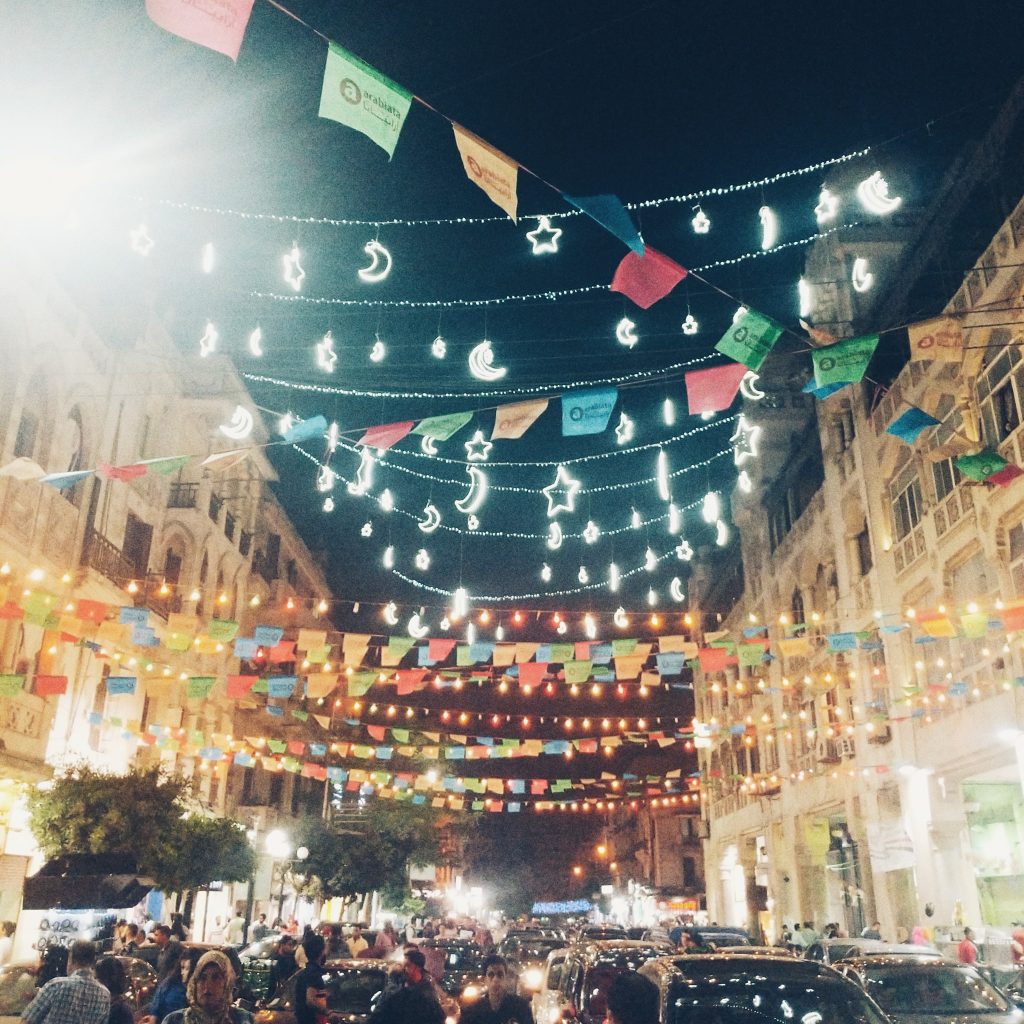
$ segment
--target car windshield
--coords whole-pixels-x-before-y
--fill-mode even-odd
[[[444,971],[451,971],[471,969],[478,963],[481,953],[478,948],[466,946],[453,946],[444,948]]]
[[[552,950],[560,947],[563,943],[555,939],[540,941],[527,941],[519,943],[509,951],[512,955],[521,960],[544,960]]]
[[[861,970],[867,991],[886,1012],[946,1015],[952,1014],[1005,1013],[1013,1008],[1004,996],[969,967],[946,966],[936,967],[922,964],[880,968],[868,967]]]
[[[666,1024],[886,1024],[885,1019],[855,987],[837,978],[827,978],[801,972],[784,972],[763,967],[728,967],[716,964],[707,976],[676,979],[668,990]]]
[[[373,1008],[385,984],[386,978],[384,970],[363,971],[359,970],[328,972],[327,994],[328,1011],[353,1014],[368,1014]]]

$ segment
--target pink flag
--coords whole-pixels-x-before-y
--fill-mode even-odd
[[[437,638],[438,639],[430,638],[428,645],[428,656],[431,661],[442,661],[446,659],[454,648],[456,643],[455,639]]]
[[[357,442],[358,444],[383,450],[391,447],[410,433],[416,421],[408,421],[383,425],[369,428],[366,432]]]
[[[492,440],[499,439],[517,439],[521,438],[548,406],[548,399],[542,399],[500,406],[496,409],[494,426],[491,435]]]
[[[675,286],[687,276],[688,270],[658,251],[647,245],[643,256],[630,250],[617,267],[610,289],[624,294],[640,307],[645,309],[650,307],[670,293]]]
[[[735,398],[742,380],[748,371],[746,366],[740,363],[727,363],[727,364],[685,373],[685,382],[690,416],[727,410]]]
[[[152,21],[165,30],[182,38],[222,53],[236,61],[250,16],[254,0],[206,0],[199,2],[192,0],[146,0],[146,11]]]
[[[519,680],[521,685],[525,685],[536,686],[542,683],[547,671],[548,663],[527,662],[519,665]]]

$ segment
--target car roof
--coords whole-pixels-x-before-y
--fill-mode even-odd
[[[758,953],[710,953],[706,954],[677,954],[655,958],[645,963],[643,971],[648,974],[653,973],[660,977],[671,976],[685,977],[713,974],[716,968],[728,967],[731,971],[744,964],[770,972],[775,977],[782,975],[793,979],[823,977],[841,981],[841,976],[831,968],[817,961]]]
[[[972,966],[958,960],[940,955],[918,955],[902,953],[876,954],[860,957],[847,957],[839,961],[843,966],[859,968],[880,969],[911,966],[915,969],[932,970],[955,968],[963,968]]]

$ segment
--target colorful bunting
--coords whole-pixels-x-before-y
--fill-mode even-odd
[[[641,308],[647,309],[670,293],[678,283],[687,276],[688,271],[669,257],[647,245],[642,255],[634,251],[628,252],[618,265],[609,289],[624,294]]]
[[[819,388],[838,383],[856,383],[862,380],[879,342],[879,334],[875,334],[846,339],[831,346],[811,351],[816,385]]]
[[[491,440],[504,439],[520,439],[525,433],[548,407],[548,399],[541,399],[501,406],[496,409],[494,426],[491,433]]]
[[[405,421],[407,422],[393,423],[369,428],[356,443],[381,450],[385,450],[391,447],[410,433],[415,425],[415,421]]]
[[[928,320],[910,325],[908,331],[911,359],[953,362],[960,362],[963,358],[963,342],[961,324],[952,317],[941,316]]]
[[[909,444],[913,444],[921,433],[930,427],[938,425],[940,421],[923,410],[912,405],[887,427],[885,432],[902,440]]]
[[[196,3],[189,0],[146,0],[146,12],[154,23],[170,33],[228,56],[232,61],[236,61],[251,13],[254,0],[219,0],[215,3]]]
[[[643,256],[645,251],[644,243],[629,214],[617,196],[610,194],[576,197],[564,193],[562,199],[591,218],[624,243],[639,256]]]
[[[992,449],[986,449],[978,453],[971,455],[961,455],[954,460],[954,464],[961,474],[971,479],[982,482],[999,473],[1007,467],[1008,463],[998,452]]]
[[[422,436],[430,437],[439,441],[447,441],[467,423],[472,419],[472,412],[458,412],[426,418],[422,420],[413,428],[412,433]]]
[[[458,124],[453,124],[456,144],[462,159],[465,172],[470,181],[480,187],[491,200],[509,215],[513,221],[517,221],[517,193],[518,163],[499,151]]]
[[[737,395],[741,381],[749,371],[745,365],[734,362],[705,369],[687,372],[684,377],[690,416],[722,411],[728,409]]]
[[[599,433],[605,430],[618,398],[618,390],[613,387],[604,387],[581,391],[571,392],[561,398],[562,415],[562,436],[579,436]]]
[[[758,371],[782,332],[782,327],[755,310],[747,309],[728,329],[716,345],[715,349],[751,370]]]

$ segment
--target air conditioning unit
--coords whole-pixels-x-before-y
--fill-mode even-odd
[[[842,736],[835,741],[839,757],[843,759],[853,759],[856,755],[856,750],[854,738],[847,736]]]
[[[876,744],[886,744],[890,742],[892,738],[891,728],[887,725],[876,729],[868,735],[869,742]]]
[[[826,738],[821,738],[817,740],[815,751],[816,758],[819,763],[838,763],[840,759],[836,741]]]

